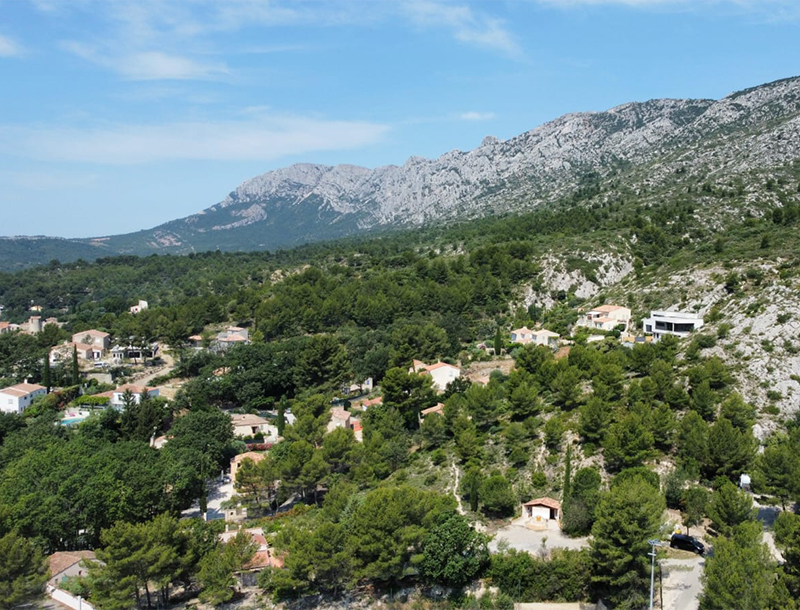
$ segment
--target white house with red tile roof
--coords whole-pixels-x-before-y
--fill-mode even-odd
[[[530,344],[547,346],[553,348],[557,347],[558,343],[559,335],[546,329],[531,330],[526,327],[522,327],[511,331],[511,339],[513,343],[524,345]]]
[[[141,400],[142,394],[146,393],[150,397],[158,397],[160,392],[158,388],[154,388],[130,384],[126,384],[115,389],[111,394],[109,403],[111,407],[120,408],[124,406],[124,398],[126,391],[130,391],[133,396],[134,404],[139,404]]]
[[[48,392],[45,387],[37,384],[21,383],[0,390],[0,411],[7,413],[12,413],[17,414],[21,413],[32,404],[33,400],[38,396],[44,395]]]
[[[460,377],[461,372],[458,367],[440,361],[432,365],[428,365],[421,361],[417,360],[413,360],[409,373],[429,374],[433,381],[433,385],[438,391],[443,392],[449,383]]]
[[[609,304],[605,304],[594,308],[585,313],[578,321],[575,325],[600,330],[609,331],[613,330],[619,326],[623,326],[624,330],[628,330],[631,318],[631,310],[625,307]]]
[[[547,497],[542,497],[522,504],[522,516],[523,520],[527,521],[526,527],[537,527],[546,528],[553,522],[558,525],[561,519],[561,503],[557,500]]]

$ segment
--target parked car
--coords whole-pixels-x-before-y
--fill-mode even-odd
[[[670,547],[688,551],[703,555],[705,552],[705,545],[692,536],[681,534],[673,534],[670,541]]]

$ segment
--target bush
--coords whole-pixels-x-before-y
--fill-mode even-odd
[[[544,601],[567,602],[581,601],[587,599],[591,570],[589,555],[587,551],[557,549],[552,552],[550,560],[537,559],[527,552],[511,550],[493,555],[488,574],[493,584],[500,589],[501,593],[513,597],[516,602],[540,602]]]
[[[479,495],[484,513],[488,515],[503,517],[513,514],[514,509],[516,505],[516,500],[511,486],[507,479],[498,473],[487,478],[481,485]]]
[[[434,465],[441,465],[445,461],[447,457],[445,451],[440,448],[435,450],[431,454],[431,459]]]
[[[777,545],[784,546],[789,542],[795,531],[800,530],[800,515],[785,511],[782,511],[775,520],[773,528],[775,541]]]

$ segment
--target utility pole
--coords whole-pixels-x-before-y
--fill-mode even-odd
[[[650,595],[650,602],[649,606],[650,610],[653,610],[654,606],[654,571],[656,552],[656,547],[661,545],[660,541],[656,539],[651,539],[653,540],[648,540],[648,544],[651,545],[651,551],[649,554],[651,557],[651,572]]]

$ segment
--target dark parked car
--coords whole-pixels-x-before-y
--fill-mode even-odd
[[[671,538],[670,545],[671,547],[696,553],[702,556],[705,552],[705,546],[693,537],[688,535],[678,534],[673,534]]]

